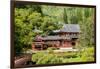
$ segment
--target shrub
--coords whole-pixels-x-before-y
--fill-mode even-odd
[[[51,53],[46,54],[43,52],[39,52],[37,53],[32,55],[32,61],[35,62],[37,63],[35,64],[49,64],[62,63],[63,62],[63,58],[61,58],[54,54],[49,54]]]
[[[64,63],[77,62],[83,62],[94,61],[94,55],[93,57],[94,53],[94,49],[92,48],[87,48],[81,51],[77,52],[66,52],[54,53],[52,49],[53,48],[48,48],[49,53],[42,52],[38,52],[38,53],[32,55],[32,61],[35,62],[37,63],[35,64],[51,64]]]
[[[77,57],[76,53],[77,54],[76,52],[61,52],[63,53],[58,53],[56,54],[60,57],[67,58],[73,58]]]
[[[62,59],[57,57],[57,56],[53,54],[49,54],[45,56],[38,60],[36,64],[49,64],[62,63],[63,62]]]
[[[37,61],[45,55],[43,52],[39,52],[37,53],[32,55],[32,61],[35,62]]]
[[[80,56],[81,60],[86,62],[87,61],[94,61],[94,48],[92,47],[88,47],[90,48],[87,48],[80,52],[80,54],[77,54]]]
[[[48,52],[51,53],[53,54],[54,52],[52,47],[51,47],[46,50],[50,51]]]

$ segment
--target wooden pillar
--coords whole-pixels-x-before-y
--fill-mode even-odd
[[[32,43],[32,50],[35,50],[35,45],[36,44]]]

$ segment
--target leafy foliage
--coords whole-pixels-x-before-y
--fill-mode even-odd
[[[58,63],[62,63],[62,59],[58,58],[56,55],[52,54],[50,54],[43,56],[40,60],[39,58],[39,62],[38,60],[36,64],[53,64]]]
[[[37,53],[32,55],[32,61],[36,62],[37,61],[45,55],[43,52],[39,52]]]
[[[32,61],[34,62],[35,60],[36,64],[51,64],[64,63],[78,62],[84,62],[91,61],[89,62],[94,61],[94,48],[92,47],[93,48],[90,47],[88,48],[87,48],[83,50],[82,50],[79,52],[66,52],[60,53],[62,52],[58,53],[56,53],[52,52],[52,54],[50,50],[49,52],[51,53],[39,52],[37,53],[32,55]],[[81,52],[81,53],[80,54],[80,52]]]

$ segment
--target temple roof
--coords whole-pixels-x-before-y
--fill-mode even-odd
[[[42,38],[42,40],[71,40],[73,38],[78,38],[78,35],[73,35],[61,36],[55,35],[57,36],[47,36]]]
[[[42,40],[61,40],[62,38],[58,36],[47,36],[42,38],[44,39]]]
[[[79,24],[64,24],[62,28],[59,30],[54,30],[53,32],[57,33],[60,32],[80,32],[80,28]]]

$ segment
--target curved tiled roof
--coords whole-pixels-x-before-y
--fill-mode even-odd
[[[42,38],[44,39],[42,40],[61,40],[62,38],[58,36],[47,36]]]
[[[78,38],[78,35],[73,35],[61,36],[55,35],[57,36],[47,36],[42,38],[42,40],[71,40],[73,38]]]
[[[64,24],[62,28],[59,30],[54,30],[53,32],[57,33],[58,32],[80,32],[80,28],[79,24]]]

